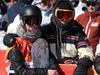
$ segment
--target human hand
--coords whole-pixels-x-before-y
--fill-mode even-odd
[[[58,70],[48,70],[47,73],[47,75],[58,75],[60,74],[56,71]]]
[[[17,34],[9,33],[5,35],[3,39],[4,46],[5,45],[9,47],[12,47],[15,43],[16,39],[14,38],[19,36]]]

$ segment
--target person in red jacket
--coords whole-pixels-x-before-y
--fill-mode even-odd
[[[84,13],[80,15],[76,18],[76,22],[77,21],[82,25],[84,29],[83,29],[89,40],[93,48],[93,52],[95,56],[96,47],[100,40],[99,41],[100,35],[99,31],[100,33],[100,12],[98,10],[99,6],[99,2],[98,1],[100,0],[86,0],[85,2],[87,7],[87,11]]]

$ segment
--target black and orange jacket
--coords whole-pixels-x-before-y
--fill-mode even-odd
[[[19,49],[22,53],[23,55],[23,59],[26,64],[27,67],[32,68],[33,66],[31,54],[31,50],[33,43],[29,42],[24,39],[20,37],[14,37],[16,38],[16,42],[15,43],[12,47],[8,47],[6,53],[5,57],[5,61],[6,63],[7,56],[10,50],[16,46],[17,45]],[[30,63],[30,64],[29,65],[29,63]]]

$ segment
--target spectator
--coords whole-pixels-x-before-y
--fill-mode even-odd
[[[50,0],[41,0],[41,3],[37,5],[40,9],[42,13],[42,21],[41,25],[43,26],[49,24],[50,23],[50,19],[53,12],[53,7],[50,2]]]
[[[5,13],[2,18],[1,20],[3,21],[1,22],[2,28],[0,28],[6,32],[7,30],[8,24],[9,26],[7,15],[7,13]],[[3,0],[6,5],[8,8],[6,9],[8,9],[19,0]]]
[[[8,8],[8,9],[19,0],[3,0],[3,1]]]
[[[7,11],[7,7],[3,1],[4,0],[0,0],[0,4],[1,14],[4,15]]]
[[[93,58],[94,58],[91,45],[90,44],[87,38],[85,33],[82,31],[82,27],[78,22],[74,21],[74,12],[75,14],[74,8],[72,4],[69,0],[58,0],[56,5],[55,5],[53,14],[51,18],[51,23],[49,25],[45,26],[43,26],[44,29],[46,33],[50,47],[51,52],[54,54],[57,59],[59,63],[66,64],[76,64],[77,62],[77,66],[75,70],[74,71],[73,75],[87,75],[87,72],[88,68],[92,66],[93,62]]]
[[[75,11],[75,15],[74,19],[76,19],[78,15],[79,16],[81,14],[83,14],[87,9],[88,8],[84,5],[86,4],[84,4],[79,0],[70,0],[74,7]]]
[[[36,6],[34,5],[28,5],[23,8],[22,9],[20,12],[20,24],[17,29],[16,34],[10,34],[10,33],[5,36],[4,39],[4,44],[8,46],[7,54],[5,55],[8,55],[4,57],[6,57],[5,60],[6,61],[7,56],[11,63],[10,70],[11,72],[11,68],[13,72],[13,69],[15,73],[9,73],[9,75],[59,75],[57,71],[58,69],[56,60],[50,52],[49,51],[50,57],[49,55],[50,60],[49,60],[50,62],[48,67],[48,64],[44,64],[47,66],[45,68],[44,66],[40,68],[41,67],[34,67],[37,65],[32,64],[34,65],[30,64],[32,63],[32,59],[30,55],[31,55],[30,52],[32,48],[32,44],[39,38],[41,38],[45,39],[46,37],[40,25],[42,20],[41,10]],[[37,58],[40,59],[41,59],[43,55],[42,54]],[[46,53],[46,56],[48,51],[43,51],[45,52],[44,56]],[[38,60],[34,58],[33,60]],[[27,41],[24,40],[26,39]],[[34,51],[35,52],[38,50]],[[36,64],[39,65],[41,64]],[[32,65],[32,67],[30,66]],[[31,12],[28,12],[29,11]],[[27,64],[24,64],[25,63]],[[28,67],[30,68],[27,68]]]
[[[7,7],[4,3],[3,0],[0,0],[0,30],[2,30],[2,26],[1,21],[2,23],[2,17],[7,11]]]
[[[6,50],[7,48],[3,43],[3,38],[5,35],[7,30],[8,24],[9,26],[7,15],[7,13],[3,14],[3,15],[1,19],[1,25],[0,38],[0,49]],[[7,7],[8,10],[11,6],[12,5],[18,1],[19,0],[3,0],[3,2]]]
[[[3,15],[1,19],[1,30],[5,31],[6,33],[7,29],[8,25],[9,25],[7,17],[7,13]]]
[[[84,29],[83,29],[85,33],[86,34],[88,39],[89,39],[91,46],[92,44],[93,50],[93,52],[95,56],[96,47],[100,40],[99,41],[100,36],[99,31],[100,33],[100,24],[99,17],[100,19],[100,14],[98,10],[99,6],[99,4],[97,0],[87,0],[86,3],[87,7],[87,11],[84,13],[80,15],[76,18],[76,22],[77,21],[82,25]]]
[[[32,5],[36,5],[42,2],[40,1],[42,0],[34,0],[32,3]]]

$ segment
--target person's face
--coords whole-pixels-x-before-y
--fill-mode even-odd
[[[32,25],[28,25],[26,22],[25,25],[26,30],[33,30],[38,28],[38,25],[34,24]]]
[[[65,24],[69,22],[74,16],[74,11],[70,10],[62,9],[56,9],[55,11],[55,15],[58,20],[63,24]]]
[[[15,3],[19,1],[17,0],[12,0],[8,3],[11,5],[15,4]]]
[[[89,12],[93,12],[98,10],[99,6],[99,4],[98,3],[90,2],[86,2],[87,9]]]
[[[69,20],[68,20],[65,18],[61,20],[59,18],[58,20],[63,24],[65,24],[69,22]]]
[[[47,11],[49,9],[51,5],[50,0],[42,0],[41,2],[41,6],[45,8]]]

